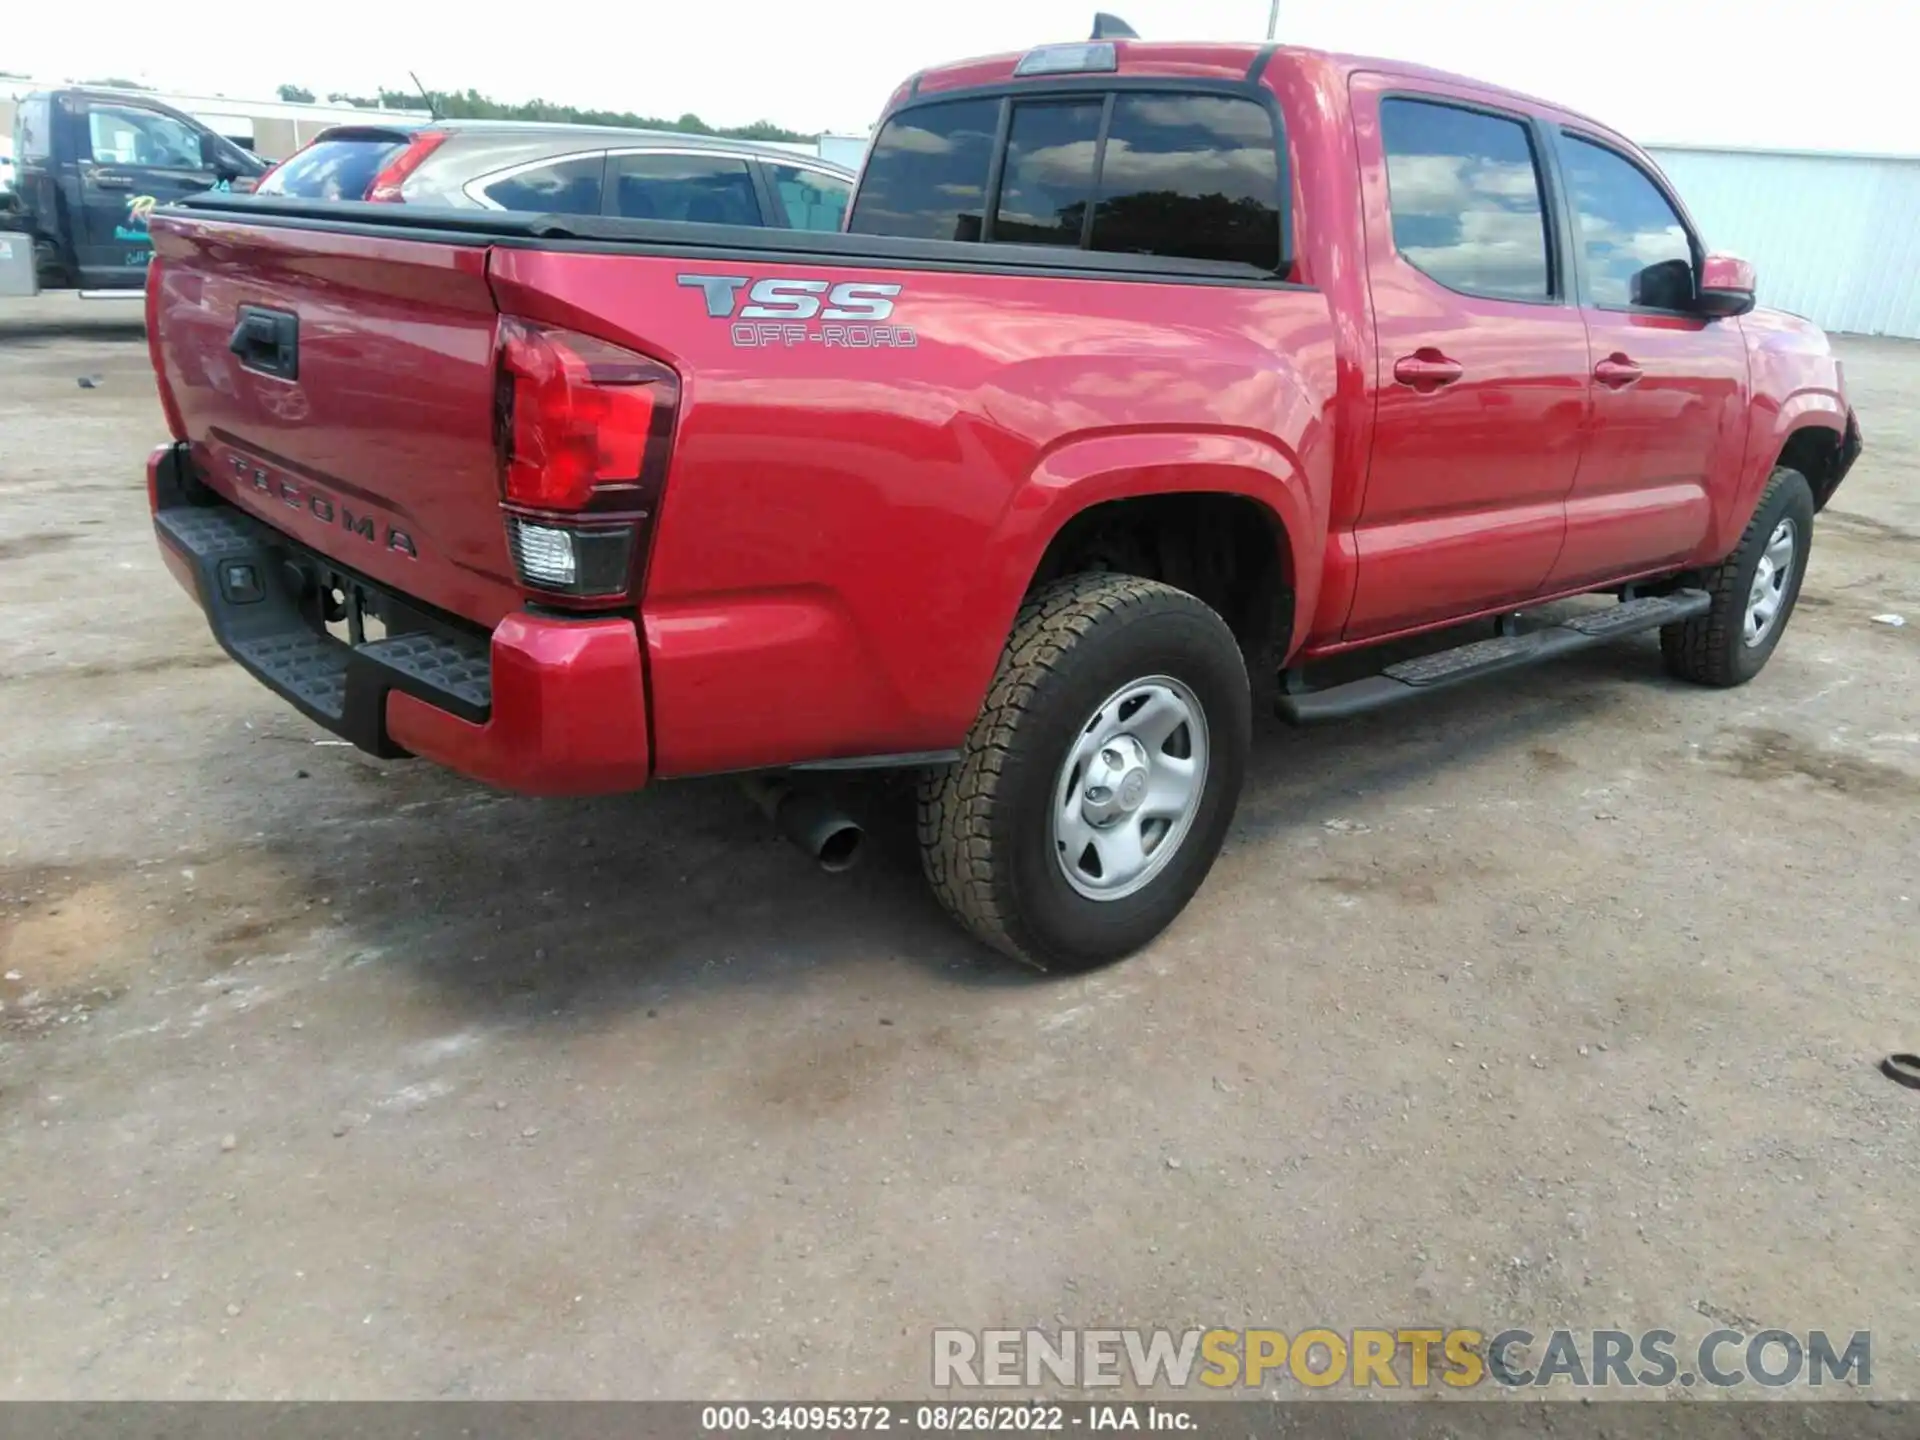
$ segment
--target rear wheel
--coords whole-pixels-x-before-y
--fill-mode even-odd
[[[1809,558],[1814,516],[1812,492],[1806,478],[1796,471],[1782,466],[1774,470],[1738,547],[1722,564],[1704,575],[1702,584],[1714,598],[1707,613],[1661,630],[1662,655],[1669,673],[1694,682],[1725,687],[1744,683],[1759,673],[1778,644],[1795,605]]]
[[[1209,872],[1237,803],[1251,730],[1249,686],[1239,646],[1221,618],[1196,598],[1164,584],[1123,575],[1081,574],[1046,586],[1024,605],[960,763],[925,777],[919,791],[919,831],[925,871],[938,897],[963,927],[1000,952],[1052,971],[1082,969],[1117,959],[1151,940],[1180,912]]]

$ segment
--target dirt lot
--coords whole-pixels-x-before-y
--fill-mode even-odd
[[[587,804],[506,799],[421,765],[381,764],[331,742],[227,663],[153,554],[140,462],[163,430],[137,326],[46,301],[0,311],[0,1397],[913,1395],[926,1389],[934,1325],[1451,1325],[1873,1330],[1876,1395],[1920,1393],[1920,1097],[1876,1073],[1881,1054],[1920,1045],[1920,346],[1843,343],[1871,448],[1825,517],[1793,633],[1751,688],[1723,694],[1668,683],[1645,639],[1408,712],[1315,734],[1265,727],[1230,848],[1191,911],[1148,953],[1091,979],[1034,980],[981,953],[947,925],[920,883],[901,808],[873,789],[870,860],[847,877],[818,875],[719,781]]]

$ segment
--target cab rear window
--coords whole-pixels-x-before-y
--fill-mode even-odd
[[[941,240],[980,240],[987,179],[998,124],[1000,101],[992,99],[974,99],[918,107],[889,121],[875,141],[865,167],[848,226],[849,232]]]
[[[24,163],[47,160],[51,154],[51,108],[47,96],[28,96],[20,102],[15,119],[14,143],[17,161]]]
[[[406,147],[404,139],[382,138],[320,140],[296,153],[268,175],[255,193],[306,198],[362,200],[378,173]]]
[[[1274,117],[1263,103],[1233,95],[1148,91],[1053,94],[1038,90],[1002,100],[982,97],[916,106],[889,119],[874,143],[854,203],[849,232],[917,238],[1053,245],[1113,252],[1247,263],[1268,271],[1281,268],[1283,183]]]

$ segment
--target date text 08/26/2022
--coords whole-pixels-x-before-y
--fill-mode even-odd
[[[1199,1428],[1191,1407],[1153,1403],[1076,1404],[1028,1403],[816,1404],[733,1404],[702,1407],[700,1428],[703,1432],[734,1433],[753,1431],[805,1432],[896,1431],[904,1433],[1111,1431],[1145,1430],[1181,1433]]]

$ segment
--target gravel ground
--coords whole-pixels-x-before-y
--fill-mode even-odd
[[[1190,912],[1146,954],[1085,979],[1031,979],[976,949],[943,921],[921,883],[897,792],[857,791],[874,824],[867,864],[843,878],[817,874],[721,781],[587,803],[504,798],[422,765],[382,764],[332,742],[226,662],[153,553],[141,459],[164,430],[132,310],[42,299],[0,317],[0,1335],[0,1397],[909,1396],[926,1390],[934,1325],[1396,1326],[1872,1329],[1875,1396],[1920,1391],[1920,1256],[1911,1207],[1920,1173],[1920,1098],[1875,1072],[1884,1051],[1920,1048],[1920,488],[1920,346],[1842,341],[1870,449],[1824,518],[1794,629],[1762,678],[1734,693],[1669,683],[1646,637],[1419,708],[1317,733],[1264,726],[1229,849]]]

